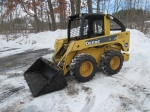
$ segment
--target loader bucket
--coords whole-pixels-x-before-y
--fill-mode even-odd
[[[24,74],[25,80],[26,80],[31,91],[34,97],[35,97],[45,94],[49,93],[62,89],[67,86],[67,83],[64,75],[63,74],[62,70],[59,69],[59,68],[48,61],[42,58],[38,59]]]

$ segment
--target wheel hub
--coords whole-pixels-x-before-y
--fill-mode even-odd
[[[119,67],[120,63],[120,58],[117,56],[115,56],[111,59],[110,64],[111,69],[115,70]]]
[[[91,62],[89,61],[85,61],[85,62],[81,64],[80,69],[80,73],[83,77],[87,77],[91,74],[93,70],[93,66]]]

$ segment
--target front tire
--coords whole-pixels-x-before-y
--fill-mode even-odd
[[[76,56],[75,57],[72,61],[70,65],[70,70],[71,74],[73,74],[78,81],[82,82],[86,82],[92,79],[95,75],[96,70],[97,66],[95,59],[91,55],[85,54],[80,54]]]
[[[105,52],[103,56],[102,54],[101,63],[101,67],[103,70],[103,71],[109,75],[113,75],[118,73],[122,67],[123,65],[123,57],[121,53],[121,52],[114,50],[110,50],[106,52]]]

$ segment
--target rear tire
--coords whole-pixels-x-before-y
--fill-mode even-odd
[[[75,56],[70,65],[70,70],[71,74],[73,74],[78,81],[82,82],[86,82],[92,79],[95,75],[96,69],[97,67],[95,59],[91,55],[85,54],[80,54],[76,56]]]
[[[113,75],[118,73],[122,67],[123,65],[123,57],[121,53],[121,52],[114,50],[110,50],[106,52],[105,52],[103,56],[102,54],[101,63],[101,67],[104,72],[109,75]]]

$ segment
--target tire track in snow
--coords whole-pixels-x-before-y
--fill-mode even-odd
[[[150,86],[148,86],[150,81],[150,75],[147,74],[150,73],[150,70],[145,68],[149,68],[150,65],[149,64],[150,62],[144,61],[145,62],[137,61],[135,65],[136,66],[127,66],[123,67],[121,71],[117,74],[110,77],[110,78],[115,79],[113,83],[113,81],[107,82],[106,86],[108,86],[115,89],[104,102],[99,104],[100,109],[99,107],[97,110],[97,112],[105,111],[108,112],[134,112],[132,111],[141,112],[145,112],[150,110],[149,103],[150,105]],[[146,84],[143,84],[147,82],[147,86]],[[144,105],[147,103],[147,106]],[[135,79],[134,77],[135,75]]]
[[[0,111],[3,112],[15,112],[20,110],[23,106],[24,105],[32,100],[33,97],[32,97],[30,92],[28,88],[26,88],[27,86],[23,77],[23,75],[17,75],[17,77],[15,77],[15,75],[11,74],[13,75],[8,74],[10,75],[3,75],[5,76],[1,77],[2,81],[0,83],[2,87],[0,87]]]
[[[81,108],[82,109],[77,109],[78,111],[83,112],[89,112],[93,106],[95,101],[95,96],[93,94],[92,89],[85,84],[83,83],[78,82],[75,78],[74,80],[74,77],[73,77],[69,75],[68,77],[67,75],[67,80],[68,84],[67,89],[67,95],[68,95],[72,97],[73,97],[75,103],[73,104],[76,105],[76,103],[80,103],[82,98],[78,97],[79,95],[80,97],[80,93],[83,94],[84,94],[85,99],[84,103]],[[75,112],[77,111],[73,110],[71,110]],[[69,96],[65,96],[67,97]]]
[[[86,103],[84,107],[82,108],[81,112],[89,112],[90,111],[92,106],[93,106],[95,100],[95,96],[94,95],[90,95],[86,97]]]
[[[90,87],[86,86],[83,84],[79,84],[80,90],[82,90],[77,92],[85,91],[84,92],[85,96],[87,96],[85,98],[85,102],[80,112],[87,112],[91,111],[92,106],[93,107],[95,100],[95,95],[93,95],[92,89]]]
[[[2,103],[9,99],[10,98],[14,96],[14,93],[16,96],[17,93],[25,88],[24,86],[22,86],[15,88],[16,87],[12,87],[8,89],[7,89],[1,93],[0,94],[0,103]]]
[[[66,100],[68,96],[67,95],[65,91],[63,90],[59,93],[59,97],[57,102],[55,103],[54,104],[55,107],[54,108],[59,112],[71,112],[71,111],[68,105],[67,104]]]
[[[145,87],[139,83],[144,81],[144,79],[142,79],[147,77],[143,76],[145,73],[144,74],[145,68],[147,65],[144,64],[141,68],[140,71],[140,76],[136,76],[138,77],[137,80],[132,81],[128,79],[125,76],[127,68],[126,70],[125,68],[125,73],[123,70],[120,74],[122,73],[122,75],[115,75],[111,77],[117,79],[117,82],[126,89],[126,92],[130,95],[124,95],[119,97],[121,105],[119,106],[122,106],[117,108],[123,108],[120,110],[125,112],[127,111],[131,112],[135,110],[138,111],[146,111],[150,109],[148,108],[143,105],[145,103],[143,103],[145,99],[149,97],[150,89],[150,88]],[[131,69],[135,69],[133,68],[128,68],[128,70]],[[140,68],[139,66],[138,69]],[[144,91],[147,90],[149,91]]]
[[[2,112],[15,112],[20,111],[23,107],[25,105],[33,99],[31,96],[30,92],[26,89],[24,89],[20,91],[15,93],[9,97],[10,98],[5,99],[5,101],[0,104],[1,105],[0,110]]]

